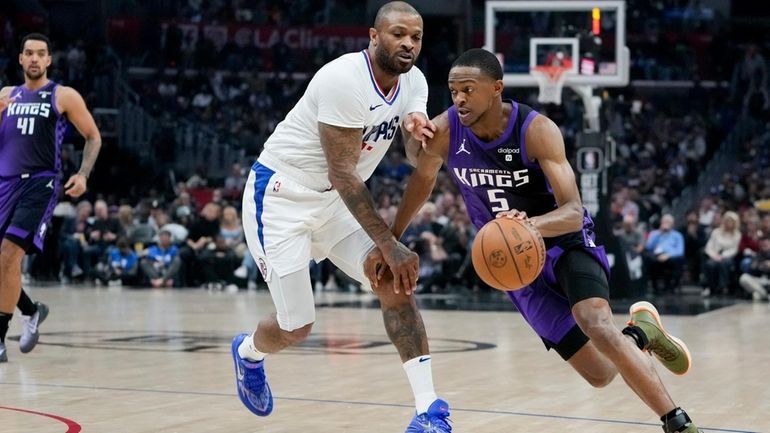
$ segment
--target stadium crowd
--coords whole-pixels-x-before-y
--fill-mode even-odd
[[[164,9],[168,2],[138,5],[127,0],[117,10],[133,11],[139,18],[143,38],[157,37],[161,44],[139,44],[140,50],[119,43],[88,45],[79,40],[54,46],[54,79],[83,90],[91,107],[110,101],[114,68],[136,65],[154,72],[127,76],[125,81],[140,97],[145,111],[159,119],[185,119],[210,128],[239,149],[244,157],[232,163],[229,174],[218,178],[191,170],[175,173],[179,181],[148,191],[118,194],[107,185],[91,184],[92,192],[80,202],[63,199],[57,206],[45,253],[30,260],[26,271],[32,278],[142,287],[202,287],[233,290],[262,287],[259,272],[245,245],[240,220],[240,199],[248,170],[267,137],[304,91],[310,73],[346,50],[342,46],[323,45],[299,54],[280,42],[267,49],[229,44],[218,46],[206,38],[188,42],[177,23],[231,22],[261,26],[345,25],[365,22],[366,12],[357,1],[186,1],[174,14]],[[694,79],[695,86],[684,95],[684,104],[674,105],[667,94],[626,89],[604,97],[603,126],[617,143],[617,159],[609,171],[611,182],[608,213],[625,250],[631,279],[654,293],[674,293],[685,283],[701,286],[703,296],[750,296],[766,300],[770,279],[770,136],[765,125],[768,107],[767,72],[763,47],[745,43],[733,59],[722,44],[738,47],[741,42],[715,36],[702,44],[691,44],[696,35],[729,33],[725,20],[699,8],[673,8],[670,2],[635,8],[641,14],[629,29],[629,43],[634,54],[631,79],[656,80]],[[449,176],[442,172],[434,194],[405,236],[403,241],[421,255],[421,291],[486,290],[471,268],[469,251],[475,232],[464,211],[464,204]],[[742,117],[757,118],[757,132],[740,147],[739,163],[679,222],[666,211],[686,186],[693,185],[735,123]],[[399,146],[394,146],[369,183],[381,214],[388,223],[393,219],[406,178],[411,171]],[[582,125],[580,105],[568,97],[563,108],[540,107],[560,124],[570,152]],[[0,84],[13,83],[20,79],[15,59],[17,32],[9,21],[0,51]],[[358,290],[348,279],[325,262],[312,267],[316,289]],[[75,170],[70,148],[64,147],[62,169],[65,178]],[[717,81],[715,89],[705,89],[697,84],[703,78]],[[457,53],[443,46],[440,56],[450,58]],[[441,83],[444,77],[433,73],[428,80]],[[149,19],[157,11],[164,21]],[[433,56],[424,62],[441,62]],[[522,99],[529,104],[533,93]]]

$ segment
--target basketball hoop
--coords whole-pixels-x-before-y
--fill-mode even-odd
[[[540,92],[539,90],[538,102],[543,103],[553,103],[559,105],[561,104],[561,99],[563,86],[566,79],[566,74],[571,68],[571,66],[535,66],[531,68],[530,73],[534,76],[538,83]]]

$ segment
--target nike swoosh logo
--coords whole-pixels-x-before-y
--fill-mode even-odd
[[[370,105],[369,110],[372,111],[379,107],[383,105],[384,104],[379,104],[377,105]]]
[[[241,381],[242,381],[245,375],[245,371],[244,373],[243,368],[240,364],[240,361],[237,365],[237,372],[238,380]]]
[[[427,357],[420,357],[419,360],[420,363],[430,360],[432,358],[429,356],[425,356]]]

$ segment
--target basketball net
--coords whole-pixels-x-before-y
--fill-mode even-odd
[[[536,66],[531,68],[530,73],[534,76],[538,83],[539,87],[539,91],[538,102],[543,103],[553,103],[561,106],[562,89],[566,78],[566,72],[571,68],[568,66]]]

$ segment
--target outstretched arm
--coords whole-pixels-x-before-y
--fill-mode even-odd
[[[399,240],[420,209],[430,196],[435,184],[438,173],[446,157],[449,141],[449,130],[446,112],[433,119],[436,129],[433,137],[423,143],[412,139],[411,145],[406,147],[408,151],[414,152],[408,156],[416,162],[416,167],[408,181],[393,224],[392,232]],[[377,288],[379,280],[384,276],[386,267],[381,265],[383,261],[380,251],[376,249],[367,256],[364,265],[364,271],[373,286]]]
[[[561,132],[554,122],[542,115],[538,115],[531,123],[526,134],[526,145],[527,155],[538,162],[552,188],[558,207],[553,211],[530,219],[544,237],[553,237],[581,230],[583,223],[583,210],[580,196],[573,171],[566,157],[564,144]]]
[[[88,110],[82,96],[74,89],[63,86],[57,89],[56,98],[59,112],[66,115],[69,120],[86,140],[80,170],[66,182],[64,187],[67,195],[78,197],[86,191],[86,183],[98,156],[101,146],[101,137],[99,131],[91,114]]]
[[[393,233],[399,240],[420,209],[430,196],[434,187],[438,173],[446,157],[449,141],[448,114],[445,112],[433,119],[435,130],[432,138],[416,145],[409,146],[413,153],[409,156],[416,161],[416,167],[409,179],[397,212],[392,229]]]
[[[396,240],[389,228],[377,211],[369,191],[356,169],[361,151],[362,130],[358,128],[343,128],[319,122],[319,135],[329,169],[329,179],[332,185],[339,193],[349,210],[381,251],[394,276],[394,290],[397,294],[402,288],[409,295],[416,287],[419,260],[418,256]]]

